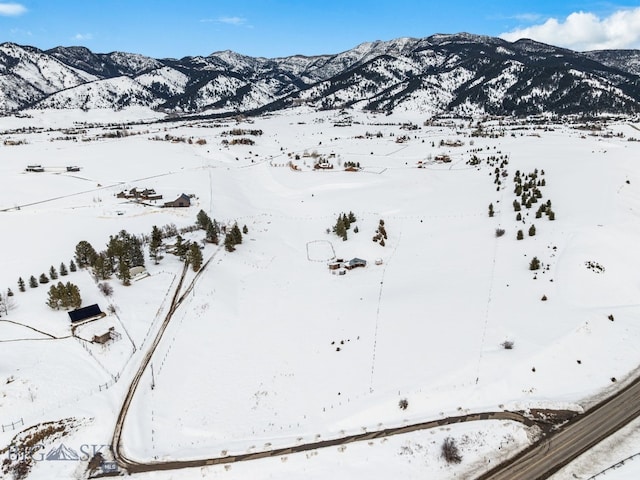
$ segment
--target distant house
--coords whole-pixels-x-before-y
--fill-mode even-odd
[[[449,163],[451,162],[451,159],[449,155],[445,154],[438,154],[440,155],[436,155],[434,159],[436,162]]]
[[[125,191],[120,192],[115,196],[118,198],[130,199],[139,200],[158,200],[163,198],[162,194],[157,194],[155,190],[146,188],[142,190],[140,190],[135,187],[129,190],[129,192]]]
[[[106,314],[100,310],[100,308],[97,304],[93,304],[86,307],[81,308],[68,312],[70,319],[72,324],[90,320],[94,320],[106,316]]]
[[[354,258],[350,260],[344,265],[345,268],[350,270],[355,268],[362,267],[366,267],[367,264],[366,260],[365,260],[358,258]]]
[[[189,207],[190,205],[190,197],[187,195],[183,193],[174,201],[165,203],[163,207]]]
[[[26,169],[24,170],[27,172],[43,172],[45,171],[42,165],[27,165]]]
[[[66,169],[67,172],[80,172],[80,167],[76,166],[67,166]]]

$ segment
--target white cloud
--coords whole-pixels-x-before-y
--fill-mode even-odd
[[[87,33],[83,34],[81,33],[79,33],[72,37],[73,40],[82,41],[84,41],[93,39],[93,35],[91,33]]]
[[[0,3],[0,16],[18,16],[23,14],[27,12],[27,8],[22,5],[17,3]]]
[[[242,17],[233,16],[229,17],[222,16],[217,19],[219,23],[224,23],[226,24],[238,26],[246,24],[246,19]]]
[[[509,32],[502,33],[500,37],[509,41],[513,41],[523,38],[528,38],[538,41],[579,51],[607,49],[640,48],[640,7],[630,9],[622,9],[602,18],[590,12],[575,12],[563,19],[550,18],[543,23],[513,30]]]
[[[247,26],[247,19],[243,17],[235,16],[222,16],[214,19],[210,18],[203,19],[199,21],[206,23],[220,23],[235,26]]]

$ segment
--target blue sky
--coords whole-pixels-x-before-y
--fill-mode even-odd
[[[512,40],[525,36],[541,41],[578,50],[606,48],[640,48],[640,1],[544,1],[404,0],[322,0],[181,0],[30,0],[7,2],[0,0],[0,42],[9,41],[45,49],[60,45],[83,45],[96,52],[125,51],[139,53],[159,58],[209,54],[215,51],[229,49],[246,55],[272,57],[300,54],[310,55],[341,52],[366,41],[385,40],[406,36],[423,37],[438,33],[467,32],[501,37]]]

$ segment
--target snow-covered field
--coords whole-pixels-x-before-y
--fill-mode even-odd
[[[134,398],[123,431],[123,448],[129,457],[140,461],[194,459],[259,451],[473,412],[554,408],[581,410],[622,383],[638,367],[640,258],[638,143],[627,139],[640,133],[622,120],[593,135],[570,125],[503,127],[496,121],[484,123],[483,129],[500,135],[470,137],[477,124],[460,120],[448,126],[424,126],[420,114],[384,115],[297,110],[249,121],[148,123],[156,114],[145,111],[129,113],[146,122],[123,128],[126,112],[96,118],[90,113],[34,113],[32,118],[3,118],[1,140],[23,141],[27,144],[0,147],[0,292],[14,291],[0,324],[0,450],[20,429],[71,416],[81,423],[64,442],[108,444],[126,390],[166,312],[182,263],[170,253],[157,265],[147,258],[148,275],[126,287],[113,277],[113,295],[105,297],[88,271],[80,270],[60,279],[78,284],[85,305],[98,303],[107,316],[72,333],[67,313],[46,307],[48,284],[18,292],[18,282],[70,263],[77,242],[87,239],[99,252],[118,231],[149,235],[153,226],[191,227],[200,208],[222,224],[249,228],[235,253],[207,243],[202,254],[213,259],[171,321]],[[391,478],[467,478],[496,464],[505,452],[526,446],[528,431],[512,423],[478,422],[335,449],[190,472],[195,479],[224,472],[231,478],[298,478],[354,477]],[[541,198],[516,221],[515,173],[537,173]],[[445,436],[457,438],[464,460],[451,468],[438,455]],[[131,188],[152,188],[165,198],[140,204],[115,195]],[[327,267],[334,259],[366,259],[367,265],[339,275]],[[330,231],[341,212],[356,216],[345,241]],[[243,134],[255,145],[224,145],[237,137],[224,134],[233,129],[262,130],[262,135]],[[85,341],[114,327],[121,339],[104,346]],[[193,196],[189,208],[159,208],[183,193]],[[555,219],[534,218],[539,205],[551,201]],[[384,246],[372,240],[382,219],[387,234]],[[38,462],[32,474],[46,476],[51,462]],[[55,466],[61,479],[75,474],[72,467]],[[345,161],[360,165],[360,172],[344,172]],[[542,262],[541,270],[528,270],[534,255]],[[43,165],[43,173],[25,172],[26,165]],[[183,234],[187,239],[201,241],[204,231]],[[167,473],[140,475],[149,478],[173,478]],[[312,168],[321,159],[333,169]],[[161,141],[166,135],[192,141]],[[434,161],[446,153],[451,162]],[[410,121],[420,128],[401,127]]]

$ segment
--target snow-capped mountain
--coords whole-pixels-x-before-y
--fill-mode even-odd
[[[528,40],[509,42],[496,38],[462,33],[453,35],[434,35],[423,39],[408,38],[363,43],[343,53],[308,57],[299,55],[274,59],[251,57],[228,51],[178,59],[154,59],[140,55],[119,52],[96,54],[83,47],[59,47],[46,51],[7,43],[0,45],[0,110],[7,112],[28,108],[121,108],[131,105],[143,105],[168,112],[190,114],[258,113],[304,104],[323,109],[349,107],[381,111],[400,109],[419,110],[431,115],[444,112],[501,114],[572,113],[634,113],[640,111],[640,51],[602,51],[581,53]]]

